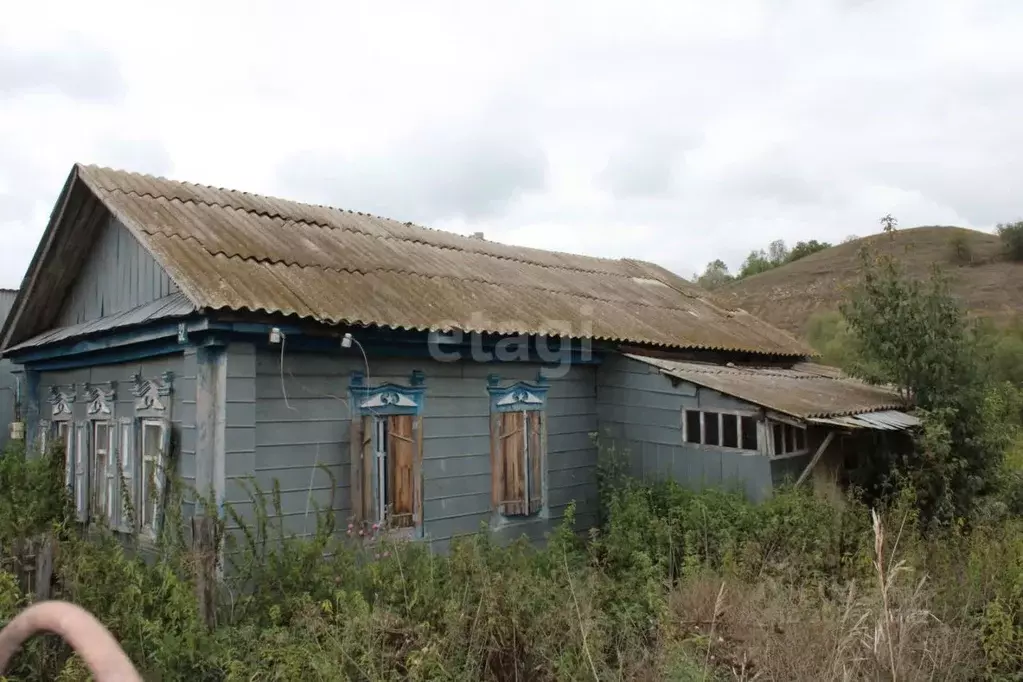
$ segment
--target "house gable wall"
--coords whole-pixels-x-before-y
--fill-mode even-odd
[[[226,468],[226,500],[248,519],[254,518],[251,498],[243,481],[254,473],[258,486],[269,493],[278,481],[285,531],[301,535],[315,532],[316,508],[331,509],[339,532],[344,532],[351,514],[348,388],[353,370],[366,373],[366,366],[357,350],[322,353],[284,351],[277,347],[232,344],[228,350]],[[496,371],[504,382],[535,379],[540,365],[517,363],[440,362],[429,359],[369,358],[369,384],[407,384],[413,369],[424,373],[425,399],[423,415],[423,502],[426,539],[442,550],[457,535],[473,533],[492,520],[491,497],[488,374]],[[597,430],[595,366],[573,366],[563,378],[551,377],[547,408],[548,440],[548,512],[545,516],[507,522],[495,530],[499,537],[511,538],[524,534],[539,540],[561,520],[568,505],[575,500],[577,525],[584,529],[597,521],[596,452],[589,434]]]
[[[600,367],[597,380],[600,433],[603,443],[622,452],[630,474],[641,479],[672,479],[690,488],[737,487],[753,500],[761,500],[770,495],[772,484],[771,462],[766,456],[691,445],[683,442],[681,423],[683,408],[722,411],[750,411],[755,406],[709,389],[686,382],[674,383],[655,368],[623,356],[611,355]]]
[[[134,308],[178,291],[177,287],[166,272],[121,223],[111,216],[102,227],[73,284],[54,326],[63,327],[97,319]]]

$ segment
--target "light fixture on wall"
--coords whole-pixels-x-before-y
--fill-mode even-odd
[[[351,348],[353,341],[353,337],[351,333],[346,332],[343,337],[341,341],[341,347],[345,349]]]
[[[282,334],[281,330],[277,327],[271,327],[269,335],[269,340],[271,344],[277,344],[281,342]]]

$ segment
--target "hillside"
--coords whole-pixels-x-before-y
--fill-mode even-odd
[[[803,337],[807,321],[816,312],[836,309],[845,296],[844,291],[859,280],[859,249],[866,244],[879,251],[898,255],[909,273],[922,277],[927,277],[933,264],[938,263],[950,276],[953,293],[962,300],[970,312],[992,318],[1000,324],[1023,312],[1023,263],[1008,263],[1000,259],[1001,244],[997,235],[962,228],[929,226],[896,230],[894,234],[876,234],[826,249],[769,271],[727,284],[713,293],[720,298],[789,331]],[[961,235],[969,245],[973,258],[972,264],[957,265],[953,254],[952,239]]]

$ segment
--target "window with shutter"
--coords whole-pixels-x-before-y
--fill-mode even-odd
[[[169,421],[164,419],[142,419],[141,424],[138,511],[140,528],[149,535],[154,535],[159,531],[160,514],[165,488],[165,477],[169,447],[170,427]]]
[[[91,495],[90,504],[91,518],[107,517],[109,520],[111,495],[110,466],[112,462],[112,439],[114,430],[110,422],[102,421],[95,421],[91,423],[92,429],[90,484]]]
[[[495,510],[504,516],[525,516],[540,512],[544,506],[544,480],[546,452],[546,436],[545,413],[547,387],[544,383],[529,384],[522,382],[503,388],[498,386],[499,379],[491,375],[489,389],[491,397],[491,435],[492,499]]]
[[[172,425],[170,418],[174,376],[172,372],[165,372],[157,377],[145,378],[139,373],[132,376],[132,392],[135,398],[135,418],[132,422],[121,421],[120,426],[124,445],[120,468],[124,477],[124,489],[128,491],[128,504],[122,501],[122,509],[131,507],[133,528],[151,539],[156,538],[161,526],[166,493],[166,478],[171,467]]]
[[[350,430],[353,512],[356,522],[378,524],[383,528],[412,529],[420,535],[424,532],[422,513],[422,410],[424,394],[421,372],[413,372],[409,387],[389,383],[375,387],[364,386],[361,373],[353,373],[350,391],[354,412]]]

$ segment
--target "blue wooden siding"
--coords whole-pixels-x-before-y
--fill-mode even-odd
[[[158,265],[150,253],[143,248],[129,231],[112,216],[101,232],[73,285],[55,324],[60,327],[81,323],[131,309],[175,292],[177,288],[165,271]]]
[[[51,413],[49,399],[51,386],[66,386],[73,383],[80,387],[84,382],[101,383],[112,381],[118,382],[114,418],[134,416],[134,397],[132,391],[132,375],[140,371],[145,378],[157,377],[166,371],[174,372],[174,379],[171,408],[174,435],[178,443],[177,471],[186,486],[195,486],[195,372],[194,351],[128,363],[104,365],[66,371],[40,373],[37,392],[33,398],[37,401],[39,418],[48,420]],[[75,421],[86,420],[86,403],[80,394],[73,406]],[[191,504],[187,500],[185,514],[191,514]]]
[[[10,436],[9,425],[13,420],[18,391],[19,377],[14,373],[17,368],[11,361],[4,359],[0,361],[0,450],[6,447]],[[12,308],[17,295],[17,290],[0,289],[0,327],[4,323]]]
[[[681,410],[685,408],[711,410],[751,410],[751,405],[722,394],[684,382],[675,385],[653,367],[621,356],[606,358],[598,373],[598,410],[600,417],[602,439],[625,452],[626,462],[632,476],[643,479],[673,479],[690,488],[719,487],[741,489],[750,499],[761,500],[770,495],[772,484],[772,464],[766,456],[691,445],[683,442],[681,427]]]
[[[260,487],[268,491],[279,482],[285,531],[308,535],[315,529],[315,504],[325,509],[331,497],[331,475],[335,482],[333,511],[340,533],[346,528],[351,511],[348,388],[352,371],[366,371],[361,355],[355,350],[326,355],[286,351],[282,370],[280,349],[237,345],[229,348],[228,373],[227,500],[252,519],[250,502],[241,480],[253,474]],[[538,365],[512,364],[487,365],[470,362],[446,363],[429,360],[370,359],[369,381],[373,386],[387,381],[406,385],[413,370],[422,370],[425,376],[424,443],[424,520],[427,538],[442,549],[454,535],[474,532],[491,520],[489,405],[486,374],[497,371],[504,382],[536,379]],[[595,367],[578,365],[561,378],[551,379],[547,413],[549,517],[511,522],[498,531],[498,536],[511,538],[523,533],[538,539],[560,521],[568,504],[576,499],[578,524],[583,528],[596,522],[596,452],[589,435],[596,430]]]

